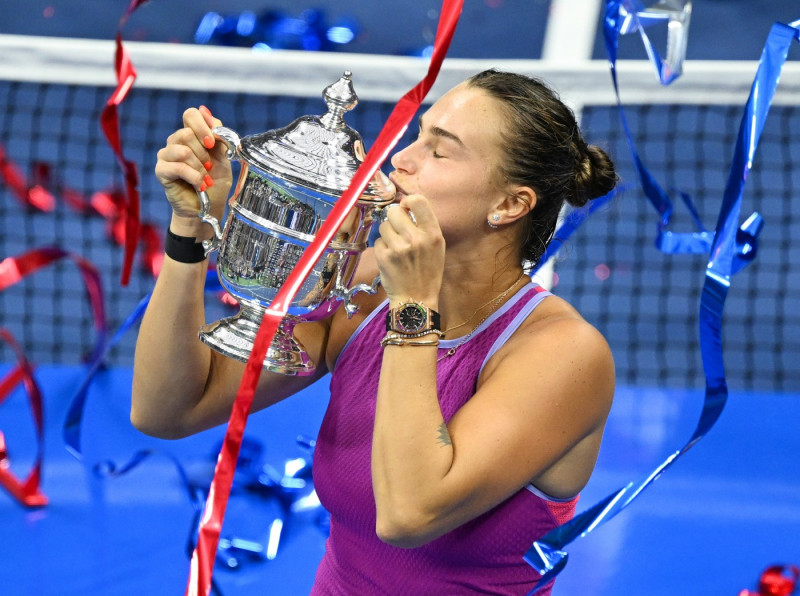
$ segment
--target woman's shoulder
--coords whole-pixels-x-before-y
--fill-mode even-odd
[[[487,365],[484,372],[490,374],[502,362],[514,361],[525,362],[527,367],[533,366],[561,366],[565,362],[592,362],[595,369],[614,371],[613,357],[605,337],[591,324],[567,301],[553,294],[548,294],[526,318]]]
[[[551,294],[533,311],[520,328],[522,338],[539,345],[546,343],[554,348],[582,345],[582,350],[598,351],[610,355],[610,349],[604,336],[590,323],[583,317],[575,307],[561,297]]]

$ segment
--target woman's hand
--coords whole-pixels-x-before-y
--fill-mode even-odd
[[[402,198],[401,202],[389,206],[386,220],[379,226],[380,236],[375,242],[374,251],[381,275],[382,283],[392,306],[412,300],[420,302],[432,308],[437,308],[444,267],[445,243],[440,227],[427,199],[421,195],[410,195]]]
[[[164,188],[175,215],[180,218],[196,218],[200,210],[200,201],[197,192],[201,190],[207,191],[212,207],[212,214],[220,219],[224,211],[225,202],[232,182],[232,173],[230,163],[225,154],[226,148],[225,143],[215,139],[211,131],[215,127],[222,126],[221,121],[213,117],[210,111],[204,105],[199,108],[188,108],[183,115],[184,127],[178,130],[167,139],[167,144],[157,154],[158,159],[155,169],[157,178]]]

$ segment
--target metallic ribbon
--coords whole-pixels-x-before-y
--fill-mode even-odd
[[[100,366],[108,349],[107,333],[104,298],[100,276],[93,264],[84,258],[55,247],[49,247],[31,251],[15,257],[9,257],[0,262],[0,291],[2,291],[43,267],[50,265],[64,258],[70,258],[79,268],[86,287],[97,335],[95,346],[87,360],[93,375]],[[79,388],[79,395],[84,395],[81,399],[73,401],[69,409],[64,432],[68,450],[79,456],[80,452],[79,439],[79,429],[88,381]]]
[[[141,300],[114,334],[109,341],[105,341],[106,335],[94,356],[88,363],[87,372],[70,402],[65,419],[63,429],[63,435],[66,449],[78,459],[82,459],[81,438],[81,431],[84,409],[90,386],[97,372],[101,369],[110,350],[122,337],[143,315],[150,298],[150,293]]]
[[[730,172],[719,214],[701,296],[699,334],[706,386],[703,408],[694,433],[683,447],[672,454],[643,480],[637,483],[632,482],[535,542],[525,555],[526,561],[534,567],[541,576],[535,590],[551,581],[566,565],[568,554],[563,548],[577,538],[584,536],[622,511],[654,481],[708,432],[720,416],[727,400],[728,392],[724,372],[721,336],[722,311],[732,276],[753,260],[756,253],[756,241],[763,222],[760,215],[754,213],[741,227],[737,226],[745,183],[789,48],[793,40],[800,39],[800,20],[788,25],[776,23],[772,28],[765,45],[740,126]],[[616,17],[612,12],[619,7],[619,1],[609,1],[606,16],[606,30],[615,30]]]
[[[312,243],[306,249],[266,312],[261,324],[234,403],[199,529],[198,543],[193,554],[186,591],[187,595],[206,596],[209,592],[219,537],[245,426],[257,383],[262,370],[262,363],[282,317],[286,314],[292,300],[331,240],[337,229],[341,226],[363,190],[405,131],[437,77],[451,40],[463,6],[463,0],[444,0],[428,71],[424,79],[402,97],[396,105],[363,162],[356,172],[349,187],[337,202]]]
[[[795,590],[799,578],[800,580],[800,568],[795,565],[775,565],[767,568],[761,575],[757,592],[753,592],[749,590],[742,590],[738,596],[790,596]]]
[[[24,205],[37,211],[52,212],[56,207],[55,195],[51,187],[51,169],[49,163],[35,162],[33,179],[29,180],[18,166],[8,155],[4,147],[0,143],[0,178]],[[65,203],[81,213],[94,212],[105,218],[108,224],[108,235],[119,245],[126,246],[128,241],[127,229],[129,220],[124,193],[116,190],[95,192],[88,200],[80,192],[64,187],[59,192]],[[152,224],[139,222],[139,236],[143,245],[142,264],[154,277],[158,275],[163,259],[161,247],[161,233]]]
[[[125,225],[125,243],[124,258],[120,283],[125,287],[129,281],[133,260],[139,237],[139,220],[140,206],[138,186],[139,180],[136,163],[126,159],[123,152],[120,130],[118,108],[127,96],[135,81],[137,75],[127,51],[122,44],[121,30],[130,15],[140,6],[149,0],[132,0],[120,21],[116,37],[115,68],[117,79],[117,86],[107,101],[100,118],[101,127],[124,173],[127,199]]]
[[[46,506],[49,500],[40,489],[44,447],[43,414],[43,402],[41,392],[33,376],[33,369],[22,349],[8,330],[0,327],[0,338],[10,345],[16,356],[18,364],[0,382],[0,404],[20,382],[24,383],[31,407],[37,440],[37,454],[31,470],[25,480],[21,480],[11,472],[9,458],[3,433],[0,431],[0,484],[18,501],[24,506],[33,508]]]
[[[90,386],[96,374],[105,363],[106,357],[110,351],[119,341],[139,320],[143,315],[153,293],[148,293],[140,301],[134,309],[117,329],[112,337],[106,342],[107,333],[103,335],[94,351],[94,357],[87,363],[87,372],[70,401],[63,428],[63,435],[66,449],[78,459],[82,459],[81,436],[84,409]],[[218,277],[213,270],[209,269],[206,276],[205,291],[218,293],[223,290]]]
[[[558,228],[552,240],[548,245],[539,261],[537,265],[531,272],[531,276],[539,269],[552,257],[559,251],[564,244],[572,235],[585,221],[589,216],[608,203],[616,196],[624,191],[623,187],[618,186],[610,192],[603,196],[593,199],[587,206],[580,208],[571,210],[566,216],[561,224]]]
[[[78,192],[64,187],[61,192],[64,201],[75,210],[81,213],[93,212],[104,218],[107,223],[107,234],[116,244],[125,246],[126,242],[127,217],[126,212],[126,201],[124,193],[120,190],[102,191],[94,192],[88,200]],[[143,267],[155,277],[158,275],[163,260],[162,243],[163,233],[151,223],[139,221],[139,239],[142,246],[141,260]]]
[[[683,63],[685,57],[692,4],[690,0],[660,0],[645,8],[639,0],[624,0],[620,5],[617,13],[621,19],[619,34],[639,32],[650,60],[655,67],[657,76],[662,84],[668,84],[681,75]],[[646,28],[667,20],[667,38],[666,59],[662,59],[647,35]]]
[[[707,231],[700,220],[697,210],[688,194],[679,193],[697,228],[695,233],[675,233],[668,230],[674,208],[671,200],[638,156],[620,97],[616,66],[619,34],[640,30],[645,40],[646,38],[641,20],[646,18],[646,12],[640,10],[640,3],[627,0],[609,0],[606,4],[604,23],[604,34],[611,74],[621,121],[643,191],[660,216],[655,245],[663,252],[670,254],[683,253],[706,254],[710,249],[713,239],[713,234]],[[664,72],[665,68],[657,53],[647,41],[648,53],[655,64],[661,82],[665,85],[673,81],[680,73],[681,68],[676,70],[678,64],[682,64],[683,55],[675,57],[673,65],[669,69],[669,77]],[[681,31],[686,31],[686,27],[681,27]],[[685,39],[681,45],[685,48]]]
[[[266,540],[257,541],[236,536],[229,530],[227,536],[220,540],[217,555],[218,562],[231,570],[238,570],[249,564],[273,560],[277,557],[281,545],[297,523],[310,523],[318,527],[326,536],[329,531],[329,516],[322,506],[314,490],[312,474],[312,460],[315,441],[301,436],[297,439],[299,445],[305,452],[305,456],[286,459],[280,467],[262,463],[263,444],[251,437],[244,436],[232,488],[232,496],[239,494],[249,498],[258,498],[276,506],[264,509],[273,515],[266,531]],[[199,491],[207,490],[210,478],[199,476],[189,481]],[[260,526],[259,521],[251,519],[248,523],[248,534],[253,535],[253,526]],[[216,457],[219,447],[213,453]]]
[[[5,290],[41,268],[52,264],[64,258],[70,258],[79,268],[88,294],[94,322],[98,337],[90,359],[95,358],[99,353],[107,333],[104,299],[101,280],[98,271],[92,263],[80,256],[66,251],[57,247],[47,247],[35,249],[14,257],[8,257],[0,261],[0,291]]]
[[[171,454],[153,449],[142,449],[135,452],[125,464],[118,466],[112,461],[107,460],[95,464],[91,469],[94,475],[102,479],[114,479],[127,474],[149,459],[155,456],[164,456],[172,462],[178,474],[182,486],[195,513],[190,528],[190,535],[186,547],[188,557],[194,548],[194,530],[197,526],[198,520],[203,508],[203,496],[201,491],[193,485],[180,461]],[[212,593],[218,596],[222,595],[221,589],[212,581]],[[149,295],[142,300],[145,306],[149,299]]]
[[[19,168],[14,162],[10,160],[4,147],[0,143],[0,177],[5,183],[20,200],[24,204],[34,209],[47,212],[52,211],[55,207],[55,200],[52,194],[41,184],[32,183]]]

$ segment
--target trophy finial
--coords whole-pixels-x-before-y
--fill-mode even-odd
[[[348,111],[353,109],[358,103],[358,98],[356,94],[351,79],[353,73],[347,69],[339,80],[325,88],[323,96],[328,108],[328,112],[320,118],[321,123],[328,129],[335,130],[344,127],[343,114]]]

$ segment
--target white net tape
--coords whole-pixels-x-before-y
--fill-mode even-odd
[[[352,70],[362,100],[396,101],[425,75],[429,61],[425,58],[357,54],[287,51],[258,51],[242,48],[137,42],[124,42],[138,73],[137,86],[151,88],[240,92],[315,97],[320,94],[320,81],[336,80],[344,70]],[[0,79],[107,86],[115,86],[113,41],[64,38],[0,35]],[[618,62],[619,77],[623,103],[675,103],[744,105],[757,67],[757,61],[686,61],[683,76],[666,88],[659,84],[648,60]],[[538,76],[549,81],[572,106],[613,104],[615,100],[607,61],[591,60],[569,64],[539,60],[474,60],[446,59],[437,82],[426,101],[433,101],[444,91],[473,73],[491,67]],[[800,63],[788,61],[774,103],[779,105],[796,103],[800,88]]]

